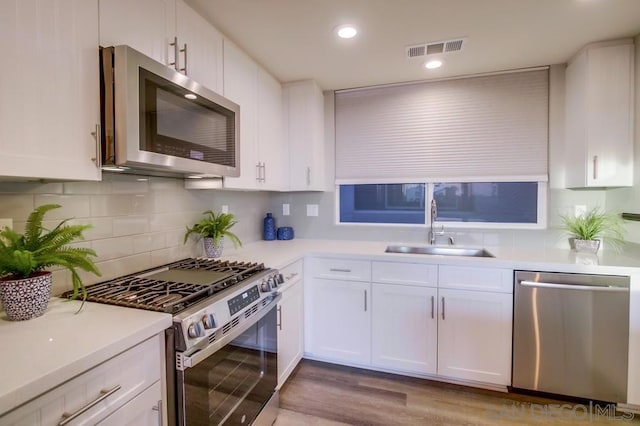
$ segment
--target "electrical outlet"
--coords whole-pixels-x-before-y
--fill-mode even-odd
[[[316,204],[307,204],[306,206],[307,212],[307,216],[314,216],[314,217],[318,216],[318,205]]]
[[[289,216],[290,214],[290,205],[288,204],[283,204],[282,206],[283,216]]]
[[[0,230],[6,227],[10,229],[13,229],[13,222],[11,218],[4,218],[0,219]]]
[[[587,209],[586,205],[575,205],[574,208],[574,216],[577,217],[585,215],[587,211]]]
[[[222,205],[221,208],[221,212],[225,214],[229,213],[229,206],[227,205]]]

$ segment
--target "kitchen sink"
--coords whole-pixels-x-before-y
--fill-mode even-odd
[[[420,254],[432,255],[455,256],[482,257],[496,257],[486,250],[481,248],[444,247],[428,246],[416,246],[394,245],[386,246],[385,252],[390,253],[397,253]]]

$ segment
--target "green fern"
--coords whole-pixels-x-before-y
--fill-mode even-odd
[[[216,214],[212,210],[208,210],[203,213],[206,217],[202,219],[191,227],[187,227],[187,231],[184,238],[184,243],[186,243],[190,235],[196,234],[196,239],[198,240],[204,237],[214,238],[213,239],[216,246],[225,235],[232,241],[235,247],[242,246],[240,239],[233,233],[229,229],[237,223],[233,214],[225,213]]]
[[[92,249],[76,247],[68,247],[68,244],[78,239],[83,239],[82,232],[92,225],[68,225],[69,218],[64,220],[51,230],[45,229],[42,224],[43,218],[48,211],[62,207],[56,204],[48,204],[37,207],[28,217],[24,234],[20,234],[8,228],[4,228],[0,233],[0,275],[9,279],[21,279],[54,266],[60,266],[70,271],[72,276],[73,290],[72,299],[76,299],[82,292],[82,299],[86,300],[86,290],[76,268],[101,276],[91,257],[98,256]]]

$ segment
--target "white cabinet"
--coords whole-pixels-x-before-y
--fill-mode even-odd
[[[1,417],[0,422],[3,426],[43,426],[56,425],[70,415],[78,413],[71,425],[94,425],[116,412],[117,422],[108,422],[105,424],[139,424],[135,420],[139,418],[149,418],[149,424],[158,424],[159,414],[153,407],[163,409],[157,403],[162,399],[161,378],[164,367],[164,334],[151,338],[59,386]],[[142,415],[143,411],[155,411],[155,416]],[[144,394],[143,398],[139,400],[135,398]]]
[[[142,0],[133,2],[128,0],[100,0],[100,42],[101,46],[128,45],[154,59],[186,74],[200,84],[218,93],[222,93],[223,85],[223,35],[182,0]]]
[[[632,39],[601,43],[587,46],[575,56],[569,64],[566,71],[566,108],[565,112],[566,168],[566,185],[570,188],[622,186],[631,186],[633,182],[633,142],[634,62],[634,48]]]
[[[2,78],[0,78],[0,176],[7,177],[77,180],[100,180],[101,173],[95,162],[96,154],[96,131],[100,119],[98,49],[98,0],[25,0],[0,2],[0,38]]]
[[[289,151],[289,189],[293,191],[324,190],[325,157],[324,152],[324,100],[322,92],[315,82],[311,80],[283,84],[284,95],[283,100],[286,129]]]
[[[181,0],[176,0],[176,32],[178,44],[178,59],[179,69],[197,82],[217,93],[223,94],[223,35],[190,7]]]
[[[286,155],[286,148],[282,135],[282,90],[279,82],[262,69],[258,64],[230,41],[224,40],[224,96],[240,105],[240,177],[224,178],[224,187],[232,189],[246,189],[281,190],[286,188],[285,174],[286,170],[283,161]]]
[[[435,374],[437,365],[437,315],[436,308],[437,288],[372,283],[372,365],[396,370],[429,374]]]
[[[501,385],[509,385],[511,381],[512,305],[512,294],[448,289],[438,290],[439,298],[438,353],[438,375]]]
[[[161,63],[168,65],[175,60],[174,55],[174,49],[170,45],[174,40],[176,33],[176,7],[175,0],[100,0],[100,45],[105,47],[119,45],[128,45]]]
[[[302,358],[304,347],[304,332],[303,311],[304,301],[302,265],[301,260],[281,269],[280,272],[284,277],[286,286],[282,292],[282,298],[278,306],[278,387],[282,386]]]
[[[305,352],[314,357],[365,365],[370,363],[371,335],[371,300],[370,283],[366,282],[331,280],[313,278],[305,291],[305,322],[308,326],[305,331]]]
[[[96,424],[103,426],[161,426],[165,423],[163,420],[162,399],[161,386],[159,381],[158,381],[139,395],[102,421]]]

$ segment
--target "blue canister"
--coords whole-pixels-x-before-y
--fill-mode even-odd
[[[294,232],[292,227],[281,227],[277,228],[277,239],[280,240],[290,240],[294,238]]]
[[[272,213],[267,213],[263,221],[263,239],[268,241],[276,239],[276,234],[275,219],[273,218]]]

